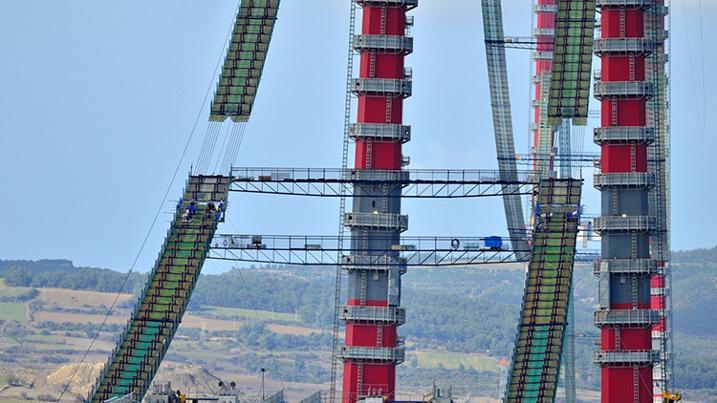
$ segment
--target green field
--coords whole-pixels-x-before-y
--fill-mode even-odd
[[[277,313],[269,311],[254,310],[237,308],[233,308],[209,306],[202,306],[201,311],[215,315],[223,319],[237,319],[241,318],[248,319],[257,319],[257,317],[261,320],[271,320],[291,322],[299,322],[299,321],[296,315],[284,313]]]
[[[4,303],[0,302],[0,320],[12,320],[20,322],[27,322],[27,309],[28,307],[26,303]]]
[[[4,297],[8,298],[19,297],[23,296],[31,292],[32,288],[22,287],[13,287],[7,286],[2,278],[0,278],[0,297]]]
[[[417,364],[419,368],[435,368],[441,366],[450,369],[457,369],[462,365],[466,368],[472,368],[479,371],[484,371],[499,372],[499,365],[497,359],[487,356],[478,354],[446,352],[435,352],[415,351],[415,355],[417,359]]]

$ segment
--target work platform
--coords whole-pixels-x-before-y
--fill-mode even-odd
[[[231,172],[232,182],[230,190],[238,192],[327,197],[341,197],[346,194],[351,194],[355,197],[376,197],[376,191],[387,197],[391,197],[397,187],[402,189],[401,198],[460,198],[497,196],[506,194],[515,195],[531,194],[535,189],[539,181],[532,171],[516,171],[512,179],[504,179],[499,170],[367,170],[320,168],[233,168]]]

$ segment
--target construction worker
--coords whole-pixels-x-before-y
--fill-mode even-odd
[[[218,205],[218,213],[221,213],[221,219],[217,219],[217,221],[223,221],[224,219],[225,204],[223,200],[224,199],[221,199]]]

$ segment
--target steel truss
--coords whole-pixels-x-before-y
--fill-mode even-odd
[[[401,245],[392,245],[390,251],[383,249],[368,249],[369,252],[396,252],[400,256],[374,255],[372,259],[361,258],[370,255],[365,248],[360,249],[342,248],[338,246],[339,236],[221,234],[217,234],[212,241],[208,259],[270,264],[317,266],[375,266],[378,271],[381,266],[402,265],[414,267],[466,266],[522,262],[517,256],[529,256],[529,250],[515,248],[512,244],[527,244],[528,237],[511,241],[503,238],[501,247],[491,246],[491,237],[456,237],[444,236],[438,237],[416,236],[402,237]],[[576,260],[591,261],[600,255],[594,251],[585,250],[579,252]]]
[[[348,193],[360,197],[376,197],[376,187],[389,197],[395,194],[394,190],[398,187],[402,188],[402,198],[467,198],[532,194],[539,181],[532,171],[517,171],[515,178],[504,180],[498,170],[429,170],[385,171],[373,170],[369,172],[351,169],[317,168],[232,168],[232,184],[230,191],[250,193],[259,193],[324,197],[340,197]]]

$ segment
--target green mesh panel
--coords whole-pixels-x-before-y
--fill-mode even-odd
[[[574,124],[586,126],[587,122],[593,48],[593,39],[596,13],[595,0],[559,0],[559,10],[556,22],[556,32],[548,110],[549,125],[559,125],[563,119],[573,119]]]
[[[511,369],[508,381],[507,401],[512,402],[540,401],[545,402],[554,401],[566,322],[569,293],[571,283],[578,224],[577,210],[580,203],[582,181],[573,179],[545,179],[540,183],[536,199],[540,205],[536,211],[532,253],[527,275],[525,291]]]
[[[181,214],[192,200],[227,200],[230,178],[218,176],[191,176],[188,182],[183,197],[184,202],[177,212],[157,263],[150,275],[151,279],[141,297],[138,306],[122,338],[118,343],[110,362],[101,375],[90,397],[92,402],[101,402],[114,396],[122,396],[132,392],[136,400],[142,400],[180,323],[208,250],[211,237],[217,226],[214,214],[205,214],[207,204],[199,202],[197,212],[189,222],[184,221]]]
[[[248,121],[253,107],[277,16],[280,0],[242,0],[221,74],[211,106],[210,121],[223,121],[229,118],[237,122]]]

